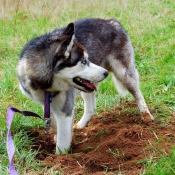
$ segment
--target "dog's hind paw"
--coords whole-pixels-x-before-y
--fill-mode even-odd
[[[73,127],[73,129],[81,129],[87,126],[85,125],[80,122],[76,123]]]
[[[148,123],[154,121],[154,117],[148,112],[142,112],[141,116],[141,120],[146,123]]]

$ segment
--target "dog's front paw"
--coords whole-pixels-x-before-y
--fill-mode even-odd
[[[77,125],[76,123],[73,127],[73,129],[81,129],[85,127],[86,126],[82,126],[77,123]]]
[[[73,129],[81,129],[85,127],[87,125],[85,123],[81,122],[81,119],[78,123],[73,126]]]
[[[73,129],[80,129],[80,128],[76,123],[74,126],[73,124]]]
[[[141,116],[141,120],[146,123],[152,122],[154,119],[154,117],[148,112],[142,112]]]

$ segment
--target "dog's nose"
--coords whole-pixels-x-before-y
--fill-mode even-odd
[[[104,74],[105,77],[107,77],[109,73],[107,72],[109,71],[105,71]]]

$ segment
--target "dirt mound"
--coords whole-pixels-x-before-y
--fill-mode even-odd
[[[35,137],[35,145],[34,149],[40,150],[43,152],[37,155],[36,159],[40,160],[44,167],[48,166],[48,173],[51,168],[64,174],[74,174],[78,175],[85,174],[94,174],[98,175],[103,174],[116,174],[121,173],[125,175],[136,175],[142,173],[144,170],[144,160],[152,157],[156,157],[161,154],[168,155],[171,150],[172,146],[175,142],[174,134],[175,132],[175,116],[172,116],[172,120],[168,122],[161,122],[155,121],[152,123],[147,124],[141,122],[140,115],[135,112],[129,112],[123,111],[121,107],[117,107],[109,112],[104,111],[102,114],[93,117],[86,128],[80,129],[74,129],[73,139],[70,154],[62,155],[54,155],[55,143],[51,140],[50,155],[44,151],[44,140],[45,138],[43,130],[35,130],[30,133],[30,136]],[[125,104],[125,108],[136,107],[135,103]],[[52,131],[51,137],[53,138],[54,133]]]

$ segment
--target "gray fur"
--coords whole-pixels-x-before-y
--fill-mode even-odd
[[[62,109],[62,113],[63,111],[67,116],[71,116],[73,111],[74,102],[75,96],[75,92],[73,91],[75,91],[72,87],[70,90],[66,91],[66,99],[64,105]]]

